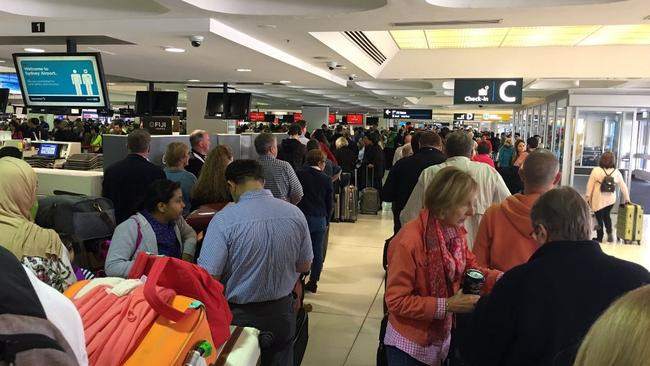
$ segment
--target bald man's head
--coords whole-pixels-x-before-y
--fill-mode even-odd
[[[546,149],[537,149],[528,155],[524,164],[520,171],[520,175],[524,183],[525,189],[528,193],[543,193],[552,188],[557,183],[559,176],[559,162],[556,156],[550,151]]]

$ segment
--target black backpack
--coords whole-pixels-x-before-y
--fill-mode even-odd
[[[616,184],[613,175],[612,177],[613,171],[612,174],[607,174],[606,170],[604,168],[605,175],[606,175],[602,182],[600,186],[600,191],[603,192],[610,193],[615,192],[616,188]]]

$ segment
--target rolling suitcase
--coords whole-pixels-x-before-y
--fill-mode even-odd
[[[617,216],[617,223],[616,227],[618,239],[623,241],[626,244],[630,244],[635,242],[640,245],[641,244],[643,229],[643,219],[644,211],[642,206],[634,204],[627,204],[625,205],[621,205]]]
[[[368,172],[370,168],[366,167],[366,187],[361,192],[361,203],[360,212],[363,214],[371,214],[375,215],[379,213],[381,202],[379,196],[379,191],[373,187],[374,183],[374,168],[372,169],[373,173],[370,177],[370,180],[368,180]],[[368,186],[368,182],[370,182],[370,186]]]
[[[350,184],[343,188],[343,192],[341,206],[341,221],[346,222],[356,222],[358,214],[358,189],[354,184]],[[356,176],[356,169],[355,172],[355,182],[357,181]]]
[[[334,193],[334,209],[333,216],[331,221],[334,222],[340,222],[342,218],[341,215],[341,195],[340,193],[336,193],[335,195]]]

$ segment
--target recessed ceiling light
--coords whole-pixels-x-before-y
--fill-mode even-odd
[[[283,80],[279,81],[279,83],[286,84],[288,84],[292,82],[290,81],[286,80]]]
[[[4,60],[0,60],[0,63],[4,63],[7,61]]]
[[[200,80],[196,79],[190,79],[186,81],[190,82],[200,82]]]
[[[271,24],[265,24],[261,25],[258,25],[259,28],[272,29],[278,28],[277,27],[277,25]]]
[[[113,82],[109,82],[108,85],[110,86],[114,86],[117,84]]]
[[[168,52],[175,53],[184,53],[185,51],[185,49],[173,47],[164,47],[164,50]]]
[[[32,53],[44,53],[45,51],[45,50],[37,48],[24,48],[24,51]]]
[[[243,68],[239,68],[235,70],[238,72],[251,72],[252,70],[253,69]]]

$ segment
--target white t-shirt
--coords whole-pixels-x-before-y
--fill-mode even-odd
[[[80,366],[88,366],[88,361],[83,324],[80,316],[74,304],[65,296],[53,288],[38,279],[32,271],[27,268],[23,267],[28,276],[43,307],[48,320],[58,328],[72,349]]]

